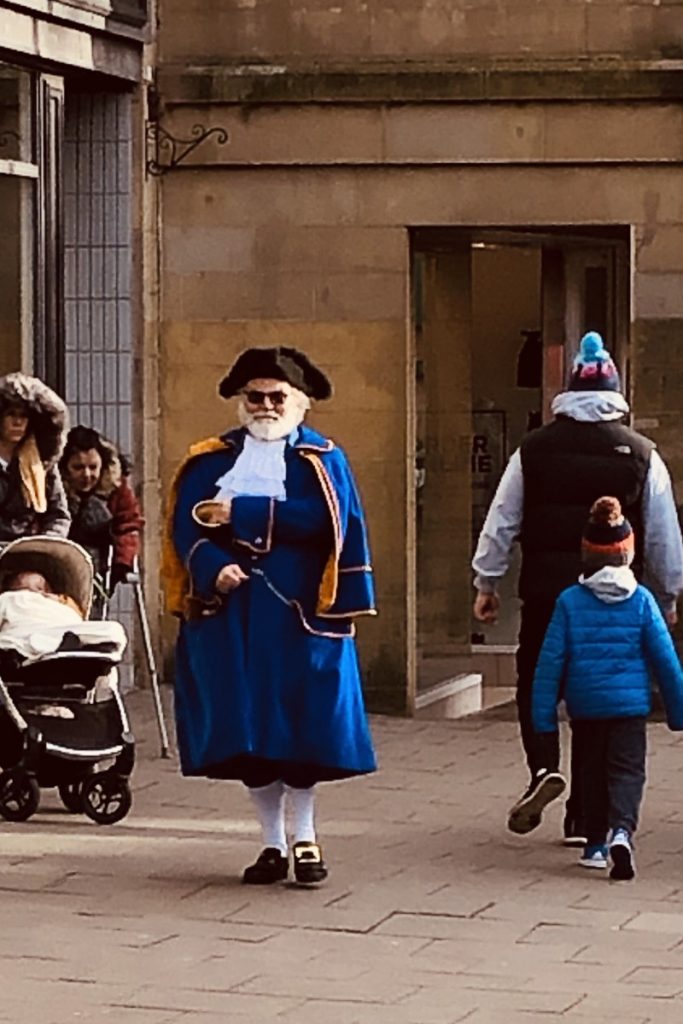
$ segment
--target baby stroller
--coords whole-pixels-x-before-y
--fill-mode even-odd
[[[134,765],[135,747],[124,703],[118,688],[116,667],[126,646],[126,635],[118,622],[86,622],[63,629],[35,631],[35,650],[0,650],[0,816],[10,821],[26,821],[39,806],[40,788],[56,787],[66,808],[73,813],[82,812],[98,824],[113,824],[126,816],[132,804],[129,778]],[[87,618],[92,598],[94,565],[82,547],[66,539],[36,536],[14,540],[0,552],[0,592],[9,576],[18,572],[40,572],[55,590],[67,596]]]

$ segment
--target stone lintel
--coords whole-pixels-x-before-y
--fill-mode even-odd
[[[683,61],[674,60],[633,62],[607,58],[586,61],[534,63],[530,62],[499,62],[439,65],[404,62],[393,64],[360,63],[354,66],[327,65],[323,67],[259,64],[190,66],[168,65],[159,70],[159,87],[166,105],[226,103],[245,105],[301,103],[348,103],[369,104],[442,102],[596,101],[680,100],[683,95]]]
[[[139,31],[126,28],[126,36],[96,30],[86,25],[76,26],[7,8],[0,3],[0,21],[2,25],[2,37],[0,41],[0,58],[16,61],[18,57],[52,67],[59,74],[66,70],[95,72],[132,82],[142,81],[142,46]]]

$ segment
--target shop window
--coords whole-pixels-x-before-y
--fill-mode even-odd
[[[0,374],[30,365],[33,322],[33,278],[34,206],[39,172],[34,157],[32,122],[32,76],[28,71],[0,62]]]

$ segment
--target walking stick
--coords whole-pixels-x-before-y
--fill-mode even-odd
[[[133,584],[137,609],[141,627],[150,679],[150,684],[154,702],[161,747],[160,755],[162,759],[169,757],[169,742],[159,684],[155,657],[150,633],[137,557],[136,556],[133,567],[133,572],[127,575],[127,581]]]
[[[108,545],[104,573],[103,577],[100,572],[96,572],[93,579],[93,586],[102,601],[99,617],[103,621],[108,619],[111,590],[111,584],[113,569],[114,548],[113,545]]]

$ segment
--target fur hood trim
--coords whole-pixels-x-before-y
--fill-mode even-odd
[[[120,486],[123,478],[123,472],[121,460],[117,447],[113,442],[104,438],[100,433],[100,438],[102,446],[108,453],[107,463],[104,468],[96,488],[96,492],[101,495],[108,497]]]
[[[13,404],[22,404],[28,409],[29,423],[29,433],[34,437],[40,457],[47,468],[57,462],[63,448],[68,428],[68,413],[66,405],[58,395],[38,378],[28,376],[20,372],[14,372],[0,378],[0,416]]]

